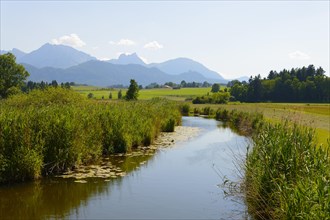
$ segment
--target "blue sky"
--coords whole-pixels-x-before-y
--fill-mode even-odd
[[[187,57],[200,62],[209,68],[218,72],[227,79],[243,76],[258,75],[267,76],[270,70],[278,70],[312,64],[323,67],[329,76],[329,1],[206,1],[68,1],[1,1],[1,31],[0,46],[3,51],[17,48],[27,52],[37,49],[45,43],[62,44],[70,45],[100,59],[106,59],[117,58],[120,53],[136,53],[148,62],[159,62],[179,57]]]

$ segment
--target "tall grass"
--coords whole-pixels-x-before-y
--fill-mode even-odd
[[[315,132],[311,129],[300,127],[297,125],[290,125],[287,121],[275,125],[267,124],[253,137],[254,145],[252,151],[247,155],[244,185],[249,212],[257,219],[330,219],[330,144],[320,147],[315,145]]]
[[[276,124],[265,123],[261,114],[257,113],[250,113],[234,110],[229,111],[220,107],[215,113],[215,118],[229,124],[232,128],[236,129],[241,133],[251,136],[253,141],[253,147],[247,154],[246,160],[243,168],[245,173],[244,180],[239,184],[226,180],[224,186],[228,188],[231,193],[237,196],[237,185],[243,191],[249,213],[256,219],[330,219],[330,144],[329,139],[326,146],[317,146],[315,132],[313,129],[298,125],[288,121],[284,121]]]
[[[104,154],[119,152],[129,152],[134,146],[151,144],[160,131],[173,131],[175,125],[179,124],[181,119],[179,109],[175,103],[162,99],[140,102],[127,102],[107,103],[84,99],[78,94],[70,90],[49,88],[45,91],[33,91],[27,95],[18,95],[0,103],[0,182],[21,181],[28,179],[34,179],[46,174],[58,173],[84,163],[88,163],[96,160]]]

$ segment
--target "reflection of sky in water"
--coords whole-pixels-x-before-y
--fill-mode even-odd
[[[243,219],[244,206],[223,197],[223,191],[216,185],[221,184],[221,178],[218,173],[234,178],[235,167],[233,162],[234,158],[233,154],[239,154],[244,155],[247,143],[247,139],[234,134],[230,129],[219,127],[217,121],[208,119],[189,117],[183,117],[183,126],[201,127],[202,131],[198,136],[191,139],[187,142],[181,142],[170,148],[161,149],[144,164],[140,165],[141,159],[132,157],[124,160],[122,167],[128,167],[131,172],[125,177],[106,182],[102,179],[87,180],[86,184],[76,183],[69,179],[43,180],[39,184],[33,183],[24,184],[19,187],[12,187],[7,191],[0,187],[0,193],[5,192],[7,197],[12,199],[0,198],[0,220],[5,214],[5,209],[12,209],[11,214],[13,219],[24,216],[31,218],[56,218],[67,217],[71,219],[119,218],[144,219],[148,218],[157,219],[161,218],[172,219],[184,218],[189,219]],[[19,209],[19,214],[14,212]]]

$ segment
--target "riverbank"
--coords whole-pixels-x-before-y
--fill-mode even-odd
[[[105,103],[87,99],[75,92],[67,89],[57,88],[50,88],[44,91],[36,89],[28,94],[17,95],[1,102],[0,109],[0,183],[24,181],[50,175],[62,173],[80,165],[89,164],[100,159],[101,157],[115,153],[128,153],[138,146],[149,146],[155,139],[161,131],[170,132],[174,130],[174,126],[181,124],[181,115],[177,103],[162,99],[140,102],[125,102]]]
[[[215,114],[216,110],[220,107],[229,111],[235,110],[239,112],[255,113],[259,113],[263,115],[265,121],[273,123],[278,123],[284,120],[288,120],[291,122],[295,122],[301,125],[315,129],[317,135],[317,139],[318,143],[326,145],[328,138],[330,141],[330,104],[302,103],[229,103],[225,105],[205,104],[194,104],[190,105],[193,110],[198,114],[204,114],[206,113]]]
[[[126,162],[124,161],[133,158],[142,157],[143,159],[138,161],[133,169],[138,169],[140,165],[144,164],[156,153],[157,149],[171,147],[181,142],[185,142],[197,136],[201,131],[201,129],[196,127],[176,126],[173,132],[161,132],[155,140],[150,146],[142,146],[138,147],[129,153],[123,154],[124,153],[110,155],[106,157],[103,157],[99,163],[87,165],[81,165],[72,170],[65,172],[61,175],[57,175],[56,177],[61,178],[73,178],[78,183],[87,183],[89,178],[103,178],[105,182],[115,178],[124,177],[127,173],[127,171],[123,171],[122,164]],[[135,163],[131,161],[130,163]]]
[[[48,177],[38,180],[21,183],[4,185],[0,187],[0,219],[28,219],[121,219],[245,219],[245,204],[238,204],[230,199],[224,198],[222,189],[217,186],[220,180],[213,167],[221,168],[221,173],[229,178],[237,176],[232,172],[235,168],[231,155],[245,151],[247,143],[247,139],[234,133],[231,129],[222,127],[222,123],[209,119],[198,117],[182,117],[182,126],[190,126],[201,130],[192,139],[190,134],[186,135],[187,138],[183,141],[172,138],[159,142],[174,143],[166,147],[157,146],[156,154],[151,151],[139,156],[139,152],[134,153],[135,149],[130,153],[107,156],[114,168],[120,168],[120,173],[125,172],[123,177],[119,175],[115,178],[89,178],[81,179]],[[171,135],[176,133],[164,133],[165,136]],[[179,134],[181,130],[175,129]]]
[[[247,153],[246,161],[243,167],[245,175],[240,184],[232,183],[228,180],[226,184],[230,187],[234,185],[239,186],[238,191],[243,190],[244,196],[247,203],[249,213],[256,219],[329,219],[330,207],[330,142],[324,145],[319,145],[314,130],[287,120],[276,123],[270,123],[265,121],[260,113],[252,113],[240,112],[236,110],[229,111],[225,109],[218,109],[215,113],[214,117],[219,120],[225,121],[235,128],[252,137],[253,145]]]

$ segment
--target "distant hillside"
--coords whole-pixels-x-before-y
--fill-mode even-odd
[[[171,82],[180,83],[183,79],[187,82],[202,82],[206,81],[210,83],[225,83],[229,82],[216,72],[209,69],[202,64],[187,58],[178,58],[159,63],[146,64],[136,53],[130,54],[121,54],[118,59],[114,59],[103,62],[99,61],[94,57],[68,46],[60,45],[53,45],[48,43],[29,53],[25,53],[17,49],[10,50],[17,58],[17,62],[23,63],[31,74],[30,80],[37,81],[50,81],[54,79],[60,82],[65,82],[70,81],[93,85],[100,85],[104,86],[116,84],[127,84],[131,78],[135,79],[141,84],[146,85],[153,82],[160,83]],[[2,54],[8,51],[1,51]]]
[[[21,57],[21,58],[17,60],[21,63],[26,63],[34,66],[39,68],[46,67],[62,68],[66,68],[77,65],[90,60],[94,60],[97,59],[87,54],[77,50],[71,47],[62,45],[52,45],[47,43],[38,49]]]
[[[14,48],[12,50],[8,51],[1,50],[0,53],[0,54],[4,54],[9,52],[13,54],[14,55],[15,55],[17,61],[21,58],[27,54],[27,53],[24,52],[18,49]]]
[[[203,82],[205,81],[212,82],[212,79],[208,79],[196,72],[188,72],[177,75],[170,75],[163,72],[156,68],[150,68],[135,64],[121,65],[108,63],[108,62],[93,60],[95,61],[90,61],[65,69],[54,68],[50,67],[38,68],[32,66],[28,64],[23,64],[30,74],[29,80],[41,82],[42,80],[49,82],[52,80],[57,80],[57,82],[73,82],[98,86],[108,86],[117,84],[128,85],[130,79],[135,79],[140,84],[144,86],[155,82],[161,84],[168,82],[180,83],[183,79],[187,82]]]
[[[155,63],[149,64],[149,66],[154,67],[155,67],[166,73],[173,75],[181,74],[181,73],[193,71],[191,72],[197,72],[207,78],[212,79],[219,80],[217,81],[223,82],[227,81],[221,75],[214,71],[210,70],[203,65],[202,64],[190,59],[186,58],[176,58],[178,59],[174,59],[166,61],[162,63]]]

